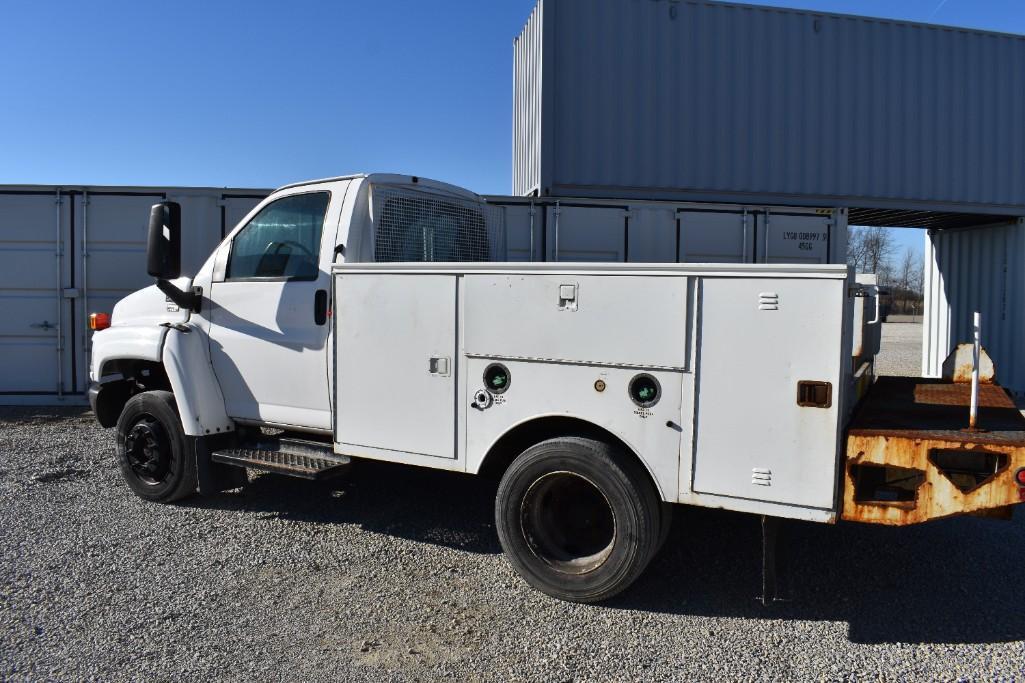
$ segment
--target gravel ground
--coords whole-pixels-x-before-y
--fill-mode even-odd
[[[876,369],[877,375],[903,376],[921,376],[921,355],[923,327],[921,323],[889,322],[882,324],[882,332],[881,351],[876,360]]]
[[[784,529],[789,601],[767,609],[756,604],[759,559],[757,518],[720,511],[679,508],[668,544],[638,583],[607,606],[581,606],[557,602],[526,587],[502,558],[492,523],[493,484],[463,475],[365,462],[332,486],[263,475],[241,490],[170,506],[143,503],[122,484],[112,458],[112,436],[81,411],[40,408],[2,408],[0,420],[0,679],[5,680],[507,680],[1025,680],[1025,611],[1017,585],[1025,547],[1025,523],[962,518],[901,530],[863,526],[790,523]]]

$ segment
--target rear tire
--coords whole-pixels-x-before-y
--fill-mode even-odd
[[[195,441],[185,434],[173,394],[167,391],[148,391],[134,396],[127,401],[117,423],[117,440],[116,459],[125,481],[138,496],[149,501],[167,503],[182,499],[195,493],[197,485]]]
[[[576,602],[591,603],[606,600],[628,587],[642,573],[657,549],[662,526],[660,502],[646,471],[630,456],[609,444],[585,438],[566,437],[540,442],[515,459],[502,477],[496,500],[496,523],[499,539],[510,563],[530,585],[556,598]]]

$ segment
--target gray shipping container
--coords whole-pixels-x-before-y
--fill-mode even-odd
[[[959,344],[972,341],[973,312],[980,312],[982,317],[982,343],[995,363],[997,382],[1025,398],[1025,264],[1025,220],[1020,219],[1012,223],[987,226],[971,229],[932,231],[925,239],[925,305],[922,371],[924,376],[940,377],[945,357]]]
[[[496,231],[505,236],[505,258],[510,261],[632,262],[643,263],[736,263],[813,264],[846,263],[847,241],[847,212],[843,209],[818,209],[795,207],[765,207],[728,204],[699,204],[633,200],[625,202],[585,198],[533,199],[518,197],[488,196],[489,220],[497,223]]]
[[[167,199],[182,205],[183,239],[182,267],[185,274],[194,273],[231,228],[270,192],[266,189],[224,188],[5,185],[0,186],[0,321],[0,404],[62,401],[83,402],[87,386],[91,335],[87,317],[94,312],[111,312],[115,303],[129,293],[153,283],[144,266],[150,205]]]
[[[1025,37],[789,9],[684,0],[539,0],[514,49],[514,195],[529,195],[657,199],[1025,215]]]

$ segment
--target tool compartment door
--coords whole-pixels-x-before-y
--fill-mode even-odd
[[[844,279],[782,279],[706,278],[701,283],[694,492],[824,509],[834,507],[841,391],[841,353],[844,307]],[[799,382],[829,382],[831,397],[827,407],[799,405]],[[819,399],[811,388],[810,400]]]
[[[450,275],[351,273],[335,275],[336,389],[335,441],[340,445],[446,458],[456,458],[455,440],[457,277]]]

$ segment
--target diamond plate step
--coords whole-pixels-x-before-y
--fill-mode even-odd
[[[347,469],[350,461],[347,456],[334,454],[328,446],[303,442],[283,441],[259,442],[248,447],[222,449],[211,453],[211,459],[215,462],[313,480],[320,480],[340,475]]]

